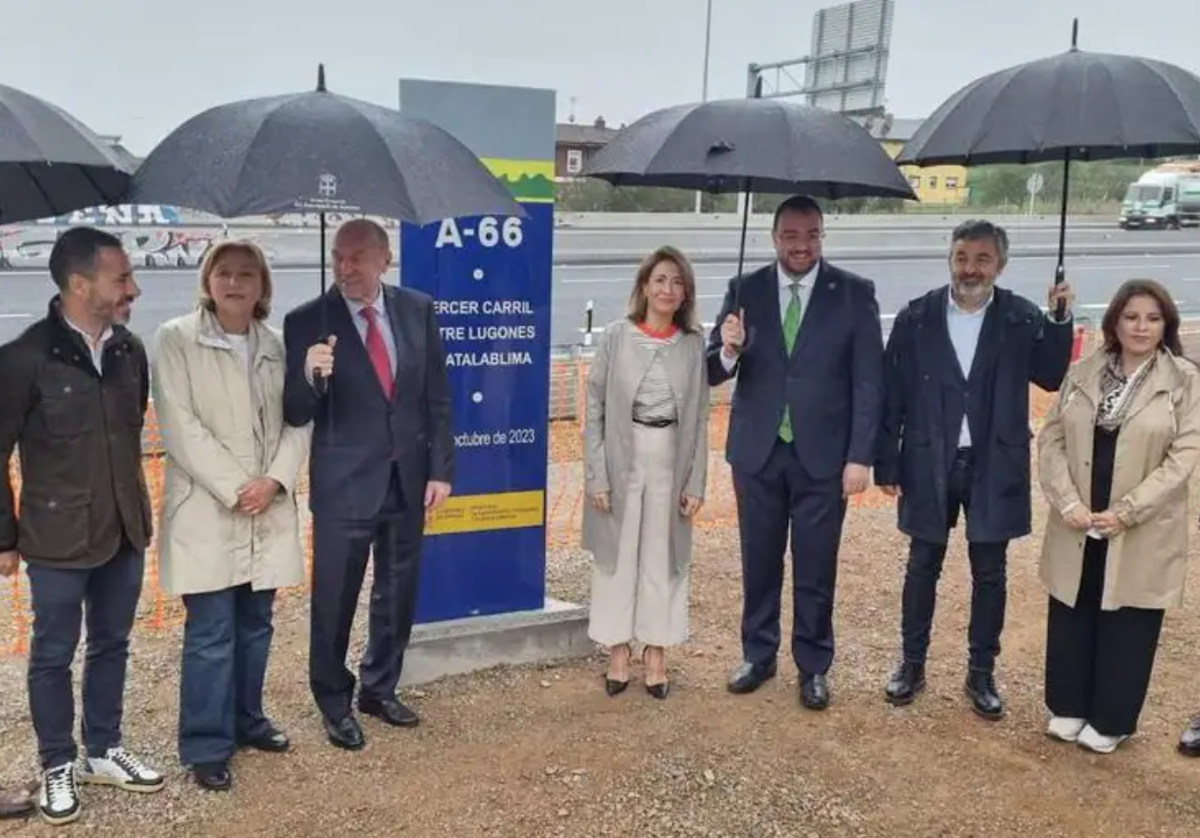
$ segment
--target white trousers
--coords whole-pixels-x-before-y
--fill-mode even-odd
[[[653,428],[634,423],[632,467],[624,494],[623,516],[619,523],[619,546],[615,567],[611,573],[604,573],[594,566],[592,577],[589,636],[598,643],[609,647],[636,640],[648,645],[671,646],[685,642],[688,634],[689,577],[686,571],[673,579],[670,572],[671,528],[680,513],[679,499],[673,489],[677,431],[675,427]]]

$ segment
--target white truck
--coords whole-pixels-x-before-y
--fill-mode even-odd
[[[1160,229],[1178,229],[1184,226],[1200,226],[1200,162],[1190,163],[1164,164],[1143,174],[1137,181],[1129,185],[1122,203],[1118,225],[1123,229],[1155,228]]]

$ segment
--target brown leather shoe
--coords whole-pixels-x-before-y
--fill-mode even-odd
[[[27,817],[34,812],[39,786],[38,782],[32,782],[12,789],[0,789],[0,819],[18,818]]]

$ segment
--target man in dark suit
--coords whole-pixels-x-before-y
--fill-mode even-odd
[[[1033,302],[994,285],[1007,261],[1009,240],[1003,229],[987,221],[966,221],[953,230],[949,262],[951,282],[912,301],[898,313],[888,340],[885,360],[886,394],[874,480],[886,493],[899,498],[899,529],[911,538],[902,603],[903,658],[886,687],[886,700],[895,705],[908,705],[925,686],[925,663],[935,609],[936,591],[951,529],[957,525],[960,507],[965,516],[972,585],[968,673],[964,689],[977,715],[993,721],[1004,714],[993,676],[1006,609],[1006,554],[1008,541],[1031,531],[1029,383],[1051,392],[1058,390],[1070,364],[1073,330],[1069,310],[1072,294],[1067,283],[1051,287],[1047,300],[1052,314],[1061,299],[1068,308],[1064,318],[1048,317]]]
[[[333,250],[334,288],[288,314],[283,324],[288,364],[284,397],[285,420],[296,427],[314,422],[310,468],[310,506],[313,516],[313,555],[310,646],[310,683],[331,743],[353,751],[364,746],[364,736],[351,710],[355,679],[346,666],[346,654],[369,551],[374,555],[368,644],[360,664],[358,709],[391,725],[409,727],[418,724],[418,716],[395,697],[413,621],[425,515],[450,495],[453,465],[450,391],[443,351],[431,297],[417,291],[384,285],[381,279],[393,261],[386,230],[373,222],[358,218],[338,229]]]
[[[847,499],[867,488],[882,400],[882,337],[873,282],[829,264],[822,256],[823,216],[818,203],[800,195],[784,201],[775,213],[773,233],[777,262],[731,280],[708,350],[708,380],[714,387],[736,375],[726,450],[737,498],[743,570],[742,664],[733,672],[728,687],[734,693],[749,693],[776,674],[784,555],[790,523],[794,589],[792,654],[800,673],[800,701],[808,709],[823,710],[830,700],[826,676],[835,653],[832,620],[838,553]]]

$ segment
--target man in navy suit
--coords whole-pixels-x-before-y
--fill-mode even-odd
[[[726,450],[737,498],[743,571],[742,663],[733,671],[728,687],[734,693],[750,693],[776,674],[784,556],[790,526],[794,589],[792,653],[800,674],[801,705],[817,711],[829,706],[827,676],[834,654],[833,613],[838,551],[848,498],[867,489],[881,412],[883,385],[883,342],[873,282],[831,265],[822,257],[823,213],[812,198],[795,195],[778,206],[773,226],[776,263],[732,279],[708,347],[708,380],[714,387],[736,376]]]
[[[328,293],[297,308],[283,320],[287,359],[284,407],[286,422],[297,427],[314,422],[310,463],[310,506],[313,517],[313,556],[310,641],[310,685],[332,744],[352,751],[362,748],[365,739],[351,708],[356,679],[346,666],[346,656],[369,551],[374,555],[368,643],[360,665],[357,709],[397,727],[416,726],[419,717],[395,697],[405,650],[412,631],[425,513],[441,505],[450,494],[453,464],[450,393],[444,354],[430,296],[413,290],[383,285],[382,278],[393,262],[387,232],[366,218],[345,223],[336,233],[333,251],[334,286]]]

